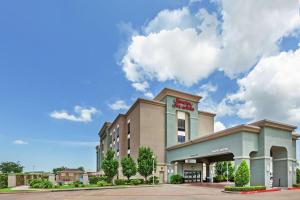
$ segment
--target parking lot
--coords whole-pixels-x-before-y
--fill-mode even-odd
[[[261,199],[266,200],[274,200],[276,197],[276,200],[286,199],[291,200],[299,200],[300,196],[300,190],[294,191],[290,191],[284,190],[280,192],[240,195],[242,194],[229,194],[221,192],[221,189],[213,188],[209,188],[196,186],[186,185],[160,185],[162,186],[150,187],[129,188],[121,189],[110,189],[100,190],[84,191],[62,192],[31,193],[9,194],[0,194],[0,199],[3,200],[72,200],[108,200],[106,199],[115,200],[133,200],[137,199],[154,200],[165,199],[179,200],[190,199],[213,200],[220,200],[218,199],[227,200],[248,200],[257,200]]]

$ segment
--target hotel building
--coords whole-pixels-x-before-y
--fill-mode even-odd
[[[148,146],[153,150],[157,158],[157,168],[155,175],[159,177],[160,182],[168,182],[172,174],[180,174],[185,177],[185,181],[190,182],[201,181],[205,180],[212,181],[212,177],[214,176],[213,163],[220,161],[234,161],[236,168],[242,160],[246,160],[251,170],[251,185],[264,185],[268,187],[277,186],[290,186],[296,182],[296,140],[300,136],[294,133],[295,126],[268,120],[263,120],[249,124],[236,126],[219,132],[214,132],[214,120],[215,114],[198,110],[198,105],[202,101],[200,96],[171,89],[165,88],[152,100],[138,98],[125,114],[120,114],[111,122],[105,122],[99,132],[100,143],[96,146],[97,158],[97,171],[102,172],[101,167],[101,162],[109,148],[114,149],[116,158],[120,160],[126,156],[132,156],[136,161],[138,154],[138,150],[140,146]],[[118,177],[122,177],[121,170]]]

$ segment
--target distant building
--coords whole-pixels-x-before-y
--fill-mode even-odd
[[[84,171],[83,171],[79,169],[65,169],[63,170],[58,172],[56,178],[56,182],[66,183],[71,182],[78,181],[76,180],[82,181],[83,177]]]
[[[105,122],[99,132],[100,143],[96,146],[97,158],[97,171],[102,172],[101,168],[101,164],[105,154],[109,148],[114,149],[116,158],[120,159],[126,156],[130,156],[137,159],[139,146],[149,146],[154,152],[157,157],[158,164],[156,174],[160,178],[160,182],[168,182],[171,175],[176,174],[180,174],[185,177],[185,180],[194,182],[206,180],[212,180],[214,170],[212,169],[213,163],[220,161],[234,161],[236,168],[242,160],[246,160],[251,170],[251,185],[264,185],[268,187],[277,186],[292,186],[296,181],[296,140],[300,136],[294,133],[295,126],[268,120],[263,120],[250,124],[237,126],[214,133],[214,120],[215,114],[198,110],[198,105],[201,98],[200,96],[171,89],[165,88],[152,100],[148,100],[139,98],[129,109],[126,113],[118,115],[113,122]],[[119,177],[123,176],[120,171]]]

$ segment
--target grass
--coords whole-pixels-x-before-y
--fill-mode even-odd
[[[14,192],[12,193],[25,192],[34,192],[34,190],[13,190],[10,188],[2,188],[4,189],[0,189],[0,193],[11,193]]]

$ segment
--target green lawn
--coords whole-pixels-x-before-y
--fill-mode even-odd
[[[11,190],[11,188],[2,188],[4,189],[0,189],[0,193],[4,193],[17,192],[34,192],[31,190]]]

